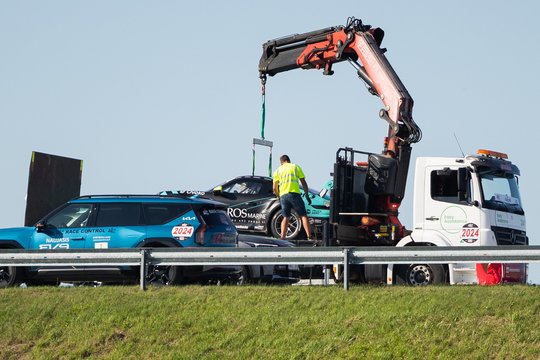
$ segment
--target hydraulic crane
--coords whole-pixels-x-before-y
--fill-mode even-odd
[[[339,176],[334,183],[335,188],[332,219],[340,225],[358,228],[352,218],[338,220],[341,214],[355,212],[359,214],[383,214],[384,222],[395,230],[390,237],[381,237],[386,240],[395,241],[404,236],[404,229],[398,219],[398,209],[404,194],[411,153],[411,144],[421,140],[421,130],[412,118],[413,100],[409,93],[384,55],[386,49],[380,48],[384,35],[384,30],[363,24],[361,20],[350,17],[346,26],[337,26],[300,34],[296,34],[272,40],[263,44],[263,53],[259,63],[260,76],[264,86],[268,75],[273,76],[279,73],[296,69],[322,69],[324,75],[333,75],[333,64],[346,61],[354,66],[358,75],[365,83],[369,92],[380,98],[384,105],[378,115],[389,124],[388,135],[384,139],[384,147],[381,155],[371,154],[366,179],[356,179],[353,175],[348,182],[346,175],[352,171],[354,152],[349,149],[343,149],[346,158],[337,161],[334,176]],[[367,194],[363,204],[354,204],[348,201],[354,197],[353,191],[355,181],[366,182]],[[371,216],[364,216],[360,225],[365,231],[368,238],[373,234],[370,224],[379,226],[381,222]],[[341,231],[340,238],[350,238],[353,243],[358,243],[357,231],[353,228],[352,233]],[[379,236],[368,241],[376,244],[382,238]],[[349,169],[339,169],[340,162],[342,167],[349,165]]]

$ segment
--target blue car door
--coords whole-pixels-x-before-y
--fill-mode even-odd
[[[44,250],[71,249],[76,249],[85,248],[86,233],[85,232],[86,226],[93,210],[93,204],[69,204],[45,219],[34,230],[31,237],[29,245],[29,249]],[[65,273],[67,270],[72,274],[84,273],[86,267],[78,266],[71,266],[69,268],[58,266],[56,267],[32,267],[28,270],[50,273],[59,272]]]
[[[69,204],[44,220],[33,232],[30,243],[30,249],[46,250],[63,249],[71,249],[84,248],[86,235],[85,231],[88,220],[93,209],[93,204],[83,203],[85,204]]]
[[[86,242],[86,247],[99,249],[114,248],[133,248],[146,238],[146,227],[142,221],[142,215],[141,204],[137,202],[116,203],[111,203],[103,202],[98,205],[97,213],[91,227],[85,228]]]

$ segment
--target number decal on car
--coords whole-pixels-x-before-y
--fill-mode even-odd
[[[172,232],[172,236],[176,239],[180,240],[184,240],[192,236],[194,231],[194,227],[186,223],[181,224],[181,225],[173,227]]]
[[[465,229],[462,229],[462,232],[461,237],[464,238],[478,237],[479,235],[479,230],[478,228],[474,229],[469,228]]]
[[[461,237],[461,242],[469,243],[473,243],[477,241],[479,238],[479,228],[476,224],[472,223],[467,223],[462,227],[461,232],[460,239]]]

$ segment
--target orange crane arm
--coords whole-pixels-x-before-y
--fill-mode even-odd
[[[272,76],[278,73],[299,68],[304,69],[323,69],[325,75],[333,75],[332,64],[348,60],[356,68],[358,76],[367,84],[370,93],[379,96],[385,107],[379,111],[379,116],[389,123],[389,129],[385,144],[384,153],[395,158],[400,158],[399,152],[403,146],[407,147],[412,143],[418,142],[421,138],[421,131],[412,118],[413,99],[401,81],[384,55],[385,49],[381,49],[380,45],[384,36],[384,31],[379,28],[372,28],[368,25],[363,25],[359,19],[349,18],[347,25],[327,28],[302,34],[297,34],[269,41],[263,44],[263,54],[260,60],[259,69],[261,78],[266,79],[266,75]]]

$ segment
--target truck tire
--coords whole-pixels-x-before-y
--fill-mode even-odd
[[[332,268],[332,273],[331,271],[334,280],[336,284],[342,284],[343,282],[343,265],[335,264]]]
[[[291,216],[289,220],[288,229],[287,233],[286,240],[293,240],[297,239],[300,235],[302,231],[302,225],[300,217],[295,213],[297,212],[292,211]],[[283,216],[281,212],[281,207],[272,215],[270,222],[270,232],[272,236],[277,238],[281,238],[281,223],[283,220]]]
[[[367,283],[364,276],[364,270],[362,265],[354,265],[350,264],[349,267],[349,282],[355,284],[365,284]],[[335,282],[338,284],[342,284],[344,280],[344,270],[343,265],[337,265],[339,268],[337,275],[333,267],[331,273]]]
[[[413,286],[420,286],[441,284],[445,284],[446,274],[443,264],[412,264],[410,265],[400,265],[396,266],[396,283],[401,284],[405,284]]]
[[[23,268],[11,266],[6,266],[4,267],[0,267],[0,288],[4,288],[14,286],[18,284],[22,278]]]

